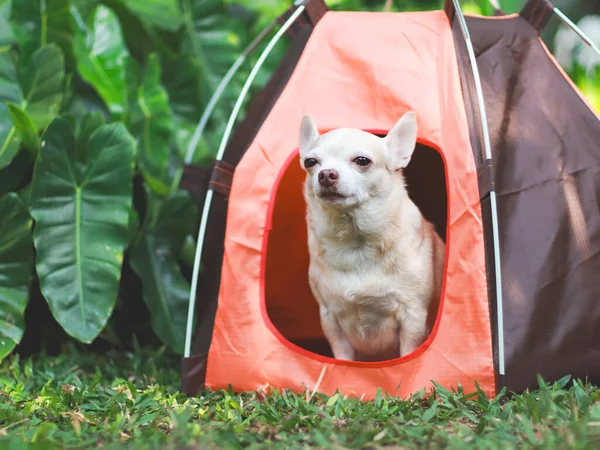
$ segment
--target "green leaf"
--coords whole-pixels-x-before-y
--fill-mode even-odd
[[[13,103],[7,101],[7,105],[12,122],[24,144],[30,149],[38,151],[40,146],[40,141],[36,126],[26,112]]]
[[[184,31],[179,54],[163,61],[165,85],[169,93],[174,113],[177,133],[176,139],[179,157],[185,157],[191,138],[202,113],[220,81],[241,53],[244,27],[239,21],[232,19],[226,6],[222,0],[181,0],[184,23]],[[216,151],[216,143],[222,131],[215,136],[214,130],[223,130],[227,119],[226,112],[230,110],[241,88],[245,75],[243,68],[233,77],[219,101],[219,105],[214,111],[210,122],[194,151],[193,163],[197,163]]]
[[[25,204],[29,206],[30,202],[31,184],[29,183],[24,187],[20,190],[17,193],[19,197]]]
[[[185,159],[192,138],[203,111],[202,104],[202,77],[198,66],[194,59],[186,55],[179,55],[172,57],[161,55],[162,82],[168,93],[171,108],[174,116],[175,134],[175,142],[177,150],[181,159]],[[216,152],[216,147],[210,151],[206,138],[210,131],[206,130],[197,143],[194,152],[193,164],[199,163],[210,158],[212,153]]]
[[[197,124],[193,124],[183,119],[176,120],[176,133],[175,140],[180,159],[185,160],[189,148],[195,132]],[[217,144],[209,145],[208,138],[209,136],[205,128],[205,133],[200,138],[193,152],[193,156],[190,163],[200,165],[207,164],[213,160],[217,150]],[[214,137],[211,133],[209,137]]]
[[[48,44],[35,51],[29,60],[24,61],[17,71],[11,62],[0,53],[0,99],[4,101],[0,107],[0,169],[7,166],[19,151],[20,136],[24,136],[27,140],[26,145],[30,146],[36,140],[33,136],[46,126],[57,114],[63,97],[64,59],[62,52],[56,44]],[[8,106],[5,102],[11,102],[13,106],[10,111]],[[24,112],[28,118],[23,117]]]
[[[103,115],[100,111],[91,111],[82,117],[77,134],[77,160],[81,162],[85,162],[86,149],[90,136],[101,126],[105,124],[105,119]]]
[[[131,267],[142,280],[144,300],[150,310],[152,328],[162,341],[179,353],[183,353],[190,286],[182,274],[177,262],[185,237],[193,231],[197,210],[190,196],[185,191],[180,191],[164,200],[158,209],[156,216],[147,220],[149,224],[146,234],[131,250]],[[154,214],[151,209],[148,214]]]
[[[28,60],[37,49],[50,43],[55,43],[62,49],[63,53],[71,57],[72,53],[73,28],[71,15],[69,11],[69,0],[13,0],[11,10],[11,23],[13,32],[19,44],[21,57]]]
[[[130,82],[130,89],[134,91],[130,96],[132,104],[128,117],[128,126],[131,132],[136,139],[138,151],[138,163],[145,180],[154,192],[164,195],[169,192],[170,184],[169,168],[170,144],[174,128],[173,119],[166,90],[160,83],[160,68],[157,54],[151,54],[148,59],[146,69],[141,83],[135,83],[136,74],[131,74],[134,80]]]
[[[183,55],[171,56],[161,54],[162,81],[168,93],[173,112],[178,118],[187,120],[195,125],[198,121],[203,113],[201,88],[202,86],[202,76],[200,72],[200,68],[194,58],[184,54]]]
[[[190,268],[193,267],[195,256],[197,244],[195,237],[191,235],[188,235],[185,240],[179,255],[179,258],[182,264]]]
[[[578,405],[580,410],[585,414],[589,409],[590,401],[580,381],[578,382],[574,382],[574,394]]]
[[[331,407],[338,401],[339,395],[337,393],[330,397],[326,403],[326,407],[330,408]]]
[[[65,75],[63,51],[55,44],[48,44],[35,51],[29,61],[19,67],[19,78],[24,99],[21,106],[31,118],[39,130],[44,128],[58,115],[64,94],[63,89]]]
[[[22,95],[19,86],[13,52],[11,48],[14,42],[14,38],[7,17],[8,5],[3,5],[1,9],[0,18],[0,169],[7,166],[15,156],[19,149],[19,139],[11,120],[6,101],[20,103],[22,99]]]
[[[180,75],[173,77],[180,85],[185,85],[191,93],[194,87],[192,74],[200,83],[198,90],[200,102],[193,95],[185,96],[178,93],[168,83],[168,87],[173,103],[173,108],[177,115],[177,130],[195,128],[201,113],[206,107],[211,96],[224,76],[243,50],[244,44],[250,41],[245,21],[234,18],[222,0],[181,0],[184,22],[184,31],[179,53],[192,60],[195,64],[188,64],[188,70],[179,70]],[[244,66],[232,79],[223,93],[199,144],[194,150],[193,161],[198,162],[215,152],[230,111],[246,77],[248,68]],[[178,132],[178,147],[180,155],[185,155],[190,140]],[[180,114],[184,109],[188,112],[199,111],[195,119],[187,113],[186,120],[192,120],[189,124],[182,120]],[[243,114],[251,95],[244,100],[241,113]],[[179,61],[184,57],[178,56]]]
[[[591,407],[589,411],[590,419],[594,421],[600,421],[600,402],[595,402]]]
[[[81,77],[95,89],[104,102],[111,113],[120,116],[125,113],[127,102],[127,92],[125,64],[130,55],[124,42],[122,30],[118,19],[115,13],[107,7],[100,5],[85,19],[77,9],[73,7],[73,14],[76,18],[77,28],[74,44],[74,51],[77,58],[77,69]]]
[[[182,0],[182,4],[186,39],[182,41],[181,54],[192,56],[199,68],[203,82],[202,87],[203,103],[206,104],[223,76],[238,57],[242,51],[241,40],[235,29],[237,23],[231,19],[223,2],[219,0]],[[224,98],[237,97],[241,83],[239,75],[236,82],[232,81],[226,92],[230,94]]]
[[[37,156],[31,152],[19,152],[11,162],[9,165],[0,170],[0,196],[1,196],[10,192],[14,192],[29,184],[35,156]]]
[[[32,220],[26,206],[14,192],[0,198],[0,251],[0,360],[7,356],[22,339],[25,327],[24,314],[29,298],[29,292],[32,274],[34,256],[31,230],[32,226]]]
[[[234,4],[239,7],[242,6],[250,11],[254,12],[257,16],[252,28],[252,32],[256,34],[260,33],[269,23],[283,13],[289,7],[289,3],[283,2],[279,0],[262,0],[258,2],[255,0],[227,0],[227,3]]]
[[[71,115],[80,120],[84,116],[91,111],[101,112],[105,118],[110,118],[110,113],[103,101],[91,86],[81,79],[79,75],[72,72],[71,83],[67,91],[63,105],[63,112]]]
[[[434,401],[434,402],[431,407],[430,407],[423,413],[422,418],[423,422],[430,422],[435,416],[437,412],[438,405],[438,401]]]
[[[129,214],[132,204],[135,143],[121,122],[99,126],[91,135],[87,143],[84,164],[75,164],[76,139],[68,121],[58,117],[49,126],[44,134],[42,147],[34,169],[31,197],[31,212],[35,221],[34,242],[37,253],[36,265],[41,291],[47,301],[54,316],[68,334],[85,343],[91,343],[106,325],[114,307],[120,280],[124,249],[129,241]]]
[[[136,14],[140,19],[149,25],[171,31],[175,31],[179,29],[183,22],[181,14],[176,0],[124,0],[126,7]]]

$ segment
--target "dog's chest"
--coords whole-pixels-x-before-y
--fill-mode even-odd
[[[329,254],[319,263],[311,264],[311,280],[321,294],[322,300],[333,313],[340,318],[346,318],[360,324],[369,329],[388,318],[396,316],[414,297],[413,292],[419,289],[419,277],[415,276],[413,264],[408,261],[398,261],[398,257],[389,258],[363,251],[339,251]]]

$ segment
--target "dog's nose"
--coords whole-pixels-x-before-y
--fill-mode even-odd
[[[330,169],[325,169],[321,171],[320,171],[318,175],[318,180],[320,184],[326,187],[328,187],[332,186],[336,182],[339,177],[339,175],[337,171]]]

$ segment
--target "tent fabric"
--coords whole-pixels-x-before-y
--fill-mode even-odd
[[[550,54],[532,25],[518,14],[494,20],[477,17],[467,17],[481,79],[491,139],[494,179],[498,208],[503,299],[504,337],[506,376],[498,378],[498,384],[516,392],[537,386],[537,372],[550,381],[567,374],[600,382],[600,303],[597,296],[600,291],[600,154],[597,149],[600,138],[600,119]],[[459,47],[459,66],[464,86],[472,84],[466,50]],[[488,275],[494,325],[495,321],[495,304],[492,251],[487,251]],[[482,145],[479,138],[474,135],[472,141],[477,168],[480,172],[489,163],[480,158]],[[489,199],[482,200],[483,222],[486,226],[490,223]],[[478,120],[471,102],[466,101],[468,115],[472,123]],[[533,21],[538,27],[545,15],[539,7],[540,18]],[[454,31],[458,37],[462,31],[455,22]],[[491,232],[486,230],[485,234],[491,242]],[[498,333],[493,327],[494,341]]]
[[[197,295],[198,299],[195,315],[199,318],[193,338],[192,353],[189,358],[183,358],[181,363],[182,379],[182,391],[188,393],[196,393],[204,387],[206,370],[207,355],[211,342],[220,286],[221,267],[223,263],[223,256],[228,200],[226,196],[214,195],[205,233],[211,239],[206,239],[203,248],[203,266],[198,279],[198,284],[201,288]],[[261,126],[267,114],[289,79],[313,29],[313,22],[303,21],[302,27],[289,33],[289,46],[285,55],[266,85],[254,98],[243,121],[237,125],[224,153],[224,160],[230,164],[236,166]],[[192,193],[200,200],[204,200],[212,170],[207,171],[205,167],[187,166],[180,186]],[[189,174],[186,180],[185,173]]]
[[[324,15],[313,31],[290,79],[236,169],[229,198],[219,296],[206,371],[206,388],[225,388],[230,384],[237,390],[253,390],[264,384],[301,391],[308,388],[331,394],[338,390],[373,399],[378,388],[396,395],[404,396],[431,385],[430,379],[450,387],[460,382],[467,391],[475,390],[474,380],[491,396],[495,391],[483,230],[476,168],[471,147],[451,26],[443,11],[407,13],[330,12]],[[417,351],[400,359],[375,363],[343,362],[309,352],[291,343],[273,326],[266,309],[265,291],[281,292],[278,305],[315,302],[306,289],[306,244],[302,239],[304,205],[296,200],[288,209],[295,219],[283,229],[276,229],[272,214],[279,208],[278,189],[288,177],[300,177],[297,155],[298,130],[301,118],[306,113],[313,115],[322,132],[341,127],[354,127],[385,134],[402,114],[410,109],[418,112],[419,142],[439,151],[445,164],[448,202],[446,267],[441,307],[433,334]],[[276,278],[285,263],[294,270],[281,279]],[[269,267],[267,255],[279,263]],[[279,238],[273,242],[269,235],[277,233]]]
[[[600,303],[596,300],[600,289],[600,153],[600,119],[545,47],[539,36],[553,10],[550,0],[529,0],[519,15],[466,16],[481,79],[493,154],[489,160],[484,154],[481,121],[472,72],[461,28],[449,0],[442,11],[415,13],[373,13],[325,12],[323,0],[307,0],[308,9],[290,33],[291,46],[266,87],[256,97],[245,120],[238,127],[225,152],[224,161],[235,168],[230,192],[216,192],[208,222],[198,293],[198,323],[191,357],[182,359],[182,390],[191,396],[204,388],[250,390],[265,386],[345,394],[373,398],[378,388],[403,397],[431,385],[431,379],[450,389],[460,383],[467,392],[475,390],[475,379],[490,397],[504,387],[516,392],[536,386],[538,372],[549,382],[568,374],[600,383]],[[301,184],[304,177],[297,154],[299,124],[303,114],[312,114],[323,133],[337,127],[355,127],[382,135],[409,109],[418,112],[419,142],[406,172],[409,194],[447,242],[447,250],[443,292],[436,324],[427,341],[415,353],[395,360],[370,363],[335,361],[320,329],[317,305],[307,284],[308,254]],[[499,342],[490,192],[497,193],[503,301],[504,339]],[[187,168],[185,182],[202,179],[202,187],[189,190],[201,195],[211,176],[196,168]],[[505,353],[506,375],[498,374],[500,345]]]

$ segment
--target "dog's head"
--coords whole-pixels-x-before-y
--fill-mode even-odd
[[[307,173],[305,188],[307,195],[325,205],[339,209],[356,207],[373,198],[383,198],[392,191],[397,183],[403,183],[401,171],[409,162],[415,147],[417,135],[417,125],[416,114],[412,111],[404,114],[386,136],[382,138],[357,129],[342,128],[320,135],[313,119],[309,115],[303,118],[300,129],[300,163]]]

